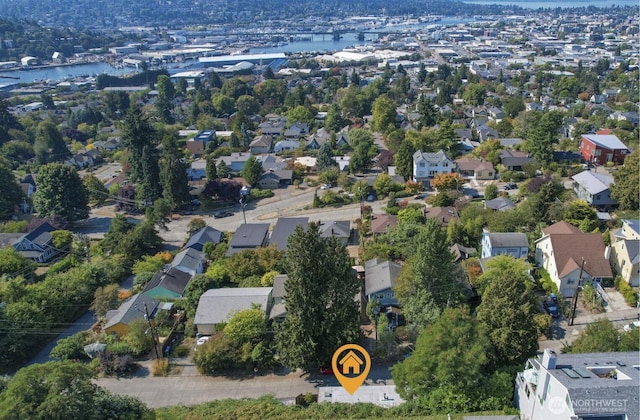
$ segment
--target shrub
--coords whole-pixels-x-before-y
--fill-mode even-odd
[[[154,377],[155,376],[168,376],[169,370],[169,360],[167,359],[157,359],[153,361],[151,371]]]
[[[618,276],[616,279],[616,287],[622,295],[629,306],[633,307],[637,307],[638,301],[638,294],[628,283]]]

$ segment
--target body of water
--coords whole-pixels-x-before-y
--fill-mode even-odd
[[[104,73],[112,75],[120,75],[130,73],[135,69],[127,68],[122,68],[118,69],[105,62],[98,62],[85,64],[51,67],[25,70],[7,71],[0,71],[0,84],[15,83],[31,83],[46,80],[60,81],[69,78],[88,75],[92,76]],[[2,76],[8,76],[4,79]]]

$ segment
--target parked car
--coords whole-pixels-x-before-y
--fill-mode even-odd
[[[504,187],[505,190],[514,190],[518,188],[518,185],[515,183],[507,183]]]
[[[196,349],[200,346],[208,342],[211,337],[212,336],[202,336],[197,339],[195,349]]]
[[[326,190],[332,188],[332,185],[327,183],[328,184],[324,184],[321,186],[321,190]]]
[[[551,293],[550,296],[551,301],[556,304],[558,303],[557,295],[555,293]]]
[[[231,216],[235,215],[234,214],[234,213],[230,211],[220,211],[216,213],[214,213],[214,218],[223,218]]]
[[[556,318],[560,316],[560,313],[558,307],[553,303],[549,303],[547,306],[547,312],[554,318]]]
[[[623,329],[624,332],[628,332],[640,327],[640,321],[635,321],[631,323],[624,326]]]
[[[375,201],[376,197],[374,194],[371,194],[367,196],[366,199],[367,202],[371,202]]]
[[[329,365],[325,365],[320,367],[320,373],[323,375],[333,375],[334,373],[331,366]]]

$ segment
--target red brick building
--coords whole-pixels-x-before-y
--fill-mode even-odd
[[[617,164],[622,164],[627,154],[631,152],[614,134],[586,134],[581,137],[579,148],[580,153],[586,162],[602,165],[608,162],[613,162]]]

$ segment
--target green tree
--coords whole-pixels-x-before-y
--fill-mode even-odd
[[[0,396],[0,417],[7,419],[65,419],[69,418],[84,419],[104,418],[143,419],[153,418],[153,414],[137,399],[112,395],[91,382],[92,373],[88,366],[68,361],[32,365],[20,370],[9,382],[6,389]]]
[[[36,131],[36,137],[34,145],[34,149],[36,160],[36,164],[41,165],[50,162],[62,161],[63,160],[71,155],[61,134],[57,127],[50,119],[39,124]]]
[[[208,181],[216,179],[218,177],[216,163],[215,158],[212,154],[208,154],[206,158],[206,177]]]
[[[276,331],[276,339],[282,362],[290,368],[311,368],[328,362],[334,352],[339,346],[356,340],[359,335],[359,325],[358,308],[353,298],[359,289],[359,284],[352,272],[349,258],[345,246],[339,243],[335,237],[321,238],[319,234],[319,225],[312,222],[305,231],[299,226],[289,238],[285,262],[288,278],[285,284],[287,317]]]
[[[469,83],[466,88],[463,95],[464,100],[466,105],[476,106],[483,105],[486,97],[486,89],[485,85],[478,83]]]
[[[245,115],[252,116],[260,111],[260,103],[257,99],[250,95],[241,95],[236,101],[236,108]]]
[[[162,189],[158,156],[158,152],[156,148],[150,145],[145,145],[142,150],[141,159],[142,177],[137,184],[135,192],[136,203],[139,209],[144,209],[148,207],[162,195]]]
[[[536,313],[535,295],[532,289],[528,273],[530,268],[528,264],[520,259],[516,259],[510,256],[499,256],[488,263],[487,269],[480,278],[481,283],[485,288],[482,294],[482,301],[477,310],[478,321],[485,326],[490,340],[496,350],[497,365],[522,363],[535,354],[538,348],[538,337],[534,317]]]
[[[563,350],[568,353],[585,353],[608,352],[614,352],[618,351],[619,332],[608,319],[601,319],[590,324],[589,323],[572,344]]]
[[[69,337],[60,339],[57,342],[55,347],[51,351],[49,355],[50,357],[61,360],[84,360],[88,359],[88,354],[84,351],[84,347],[89,341],[89,333],[85,332],[80,332]]]
[[[614,183],[611,187],[611,196],[618,201],[619,206],[621,210],[637,210],[640,206],[640,153],[637,148],[625,158],[623,166],[618,169],[614,174]]]
[[[237,312],[231,316],[224,328],[224,334],[241,344],[246,343],[257,343],[262,337],[266,330],[266,322],[264,309],[258,308],[253,308]]]
[[[314,114],[308,109],[310,108],[300,105],[299,105],[287,112],[287,124],[290,125],[297,122],[307,123],[309,126],[313,124],[314,118]]]
[[[108,190],[107,190],[102,181],[100,181],[94,174],[90,174],[83,178],[83,183],[87,191],[89,201],[98,205],[102,205],[106,200],[109,196]]]
[[[24,195],[22,190],[16,181],[15,177],[11,170],[4,165],[0,164],[0,219],[10,219],[14,213],[17,206],[22,202]]]
[[[371,127],[373,131],[385,133],[394,129],[396,124],[396,107],[393,101],[385,95],[382,95],[375,100],[373,104],[372,111],[373,113],[371,123]]]
[[[97,288],[94,294],[94,299],[90,309],[94,311],[97,318],[101,318],[105,317],[108,311],[115,308],[118,302],[119,284],[111,284],[103,287]]]
[[[133,182],[139,182],[143,181],[145,174],[149,169],[144,167],[143,157],[143,153],[146,147],[155,147],[157,143],[157,133],[139,108],[133,107],[128,110],[124,119],[122,127],[122,136],[123,142],[128,149],[127,160],[130,167],[130,177]]]
[[[486,187],[484,196],[486,200],[490,200],[495,199],[498,195],[498,187],[494,184],[490,184]]]
[[[438,308],[443,309],[461,300],[464,289],[464,275],[455,263],[446,239],[446,233],[439,225],[435,219],[428,219],[424,229],[420,230],[416,240],[415,253],[406,261],[407,268],[403,269],[403,275],[398,277],[394,291],[401,305],[410,304],[420,290],[425,291],[429,294]]]
[[[89,213],[88,204],[88,196],[87,191],[78,174],[75,168],[67,165],[53,163],[42,166],[39,171],[37,178],[37,189],[32,198],[35,210],[42,217],[50,217],[58,215],[69,221],[75,221],[87,218]]]
[[[7,102],[3,99],[0,99],[0,144],[4,144],[10,140],[9,131],[10,129],[22,130],[23,128],[17,118],[9,111]]]
[[[330,132],[337,132],[341,130],[345,126],[345,122],[342,116],[342,111],[340,107],[337,103],[333,103],[329,108],[325,120],[325,129]]]
[[[173,100],[175,96],[175,88],[168,75],[159,75],[157,81],[157,88],[158,94],[155,105],[159,115],[162,121],[167,124],[172,124],[174,120],[172,115],[173,105]]]
[[[27,279],[31,279],[37,267],[37,265],[31,260],[26,258],[11,246],[0,249],[0,276],[6,276],[10,278],[12,277],[21,276]]]
[[[478,321],[465,309],[446,309],[440,318],[433,324],[426,327],[419,335],[415,350],[409,358],[393,366],[392,373],[396,389],[404,399],[411,400],[418,397],[424,398],[444,387],[454,395],[470,396],[486,374],[485,369],[491,349],[491,345]],[[457,398],[453,398],[444,404],[450,404],[445,408],[453,412]]]
[[[378,197],[386,197],[394,188],[392,177],[387,174],[382,173],[378,176],[374,182],[373,187]]]
[[[174,136],[166,136],[163,143],[162,155],[160,161],[160,178],[163,189],[163,196],[169,203],[172,209],[183,207],[189,204],[191,199],[188,182],[186,161],[180,158],[180,150]]]
[[[590,232],[597,227],[598,222],[596,210],[583,200],[574,200],[567,204],[563,214],[563,219],[577,227],[586,228],[583,232]]]
[[[318,173],[328,168],[337,166],[336,160],[333,160],[333,153],[329,144],[327,143],[323,143],[318,151],[316,158],[316,166]]]
[[[241,175],[250,186],[255,186],[263,172],[262,164],[254,157],[252,155],[245,163],[242,170]]]
[[[410,180],[413,175],[413,155],[416,151],[414,145],[409,141],[405,139],[401,144],[397,152],[394,156],[394,161],[396,168],[396,173],[402,176],[406,180]]]
[[[149,331],[149,324],[142,316],[131,321],[128,326],[127,332],[123,339],[130,347],[134,354],[139,355],[150,351],[153,347],[152,331]]]
[[[227,178],[231,171],[231,170],[222,159],[220,159],[217,165],[216,171],[217,171],[218,178]]]

